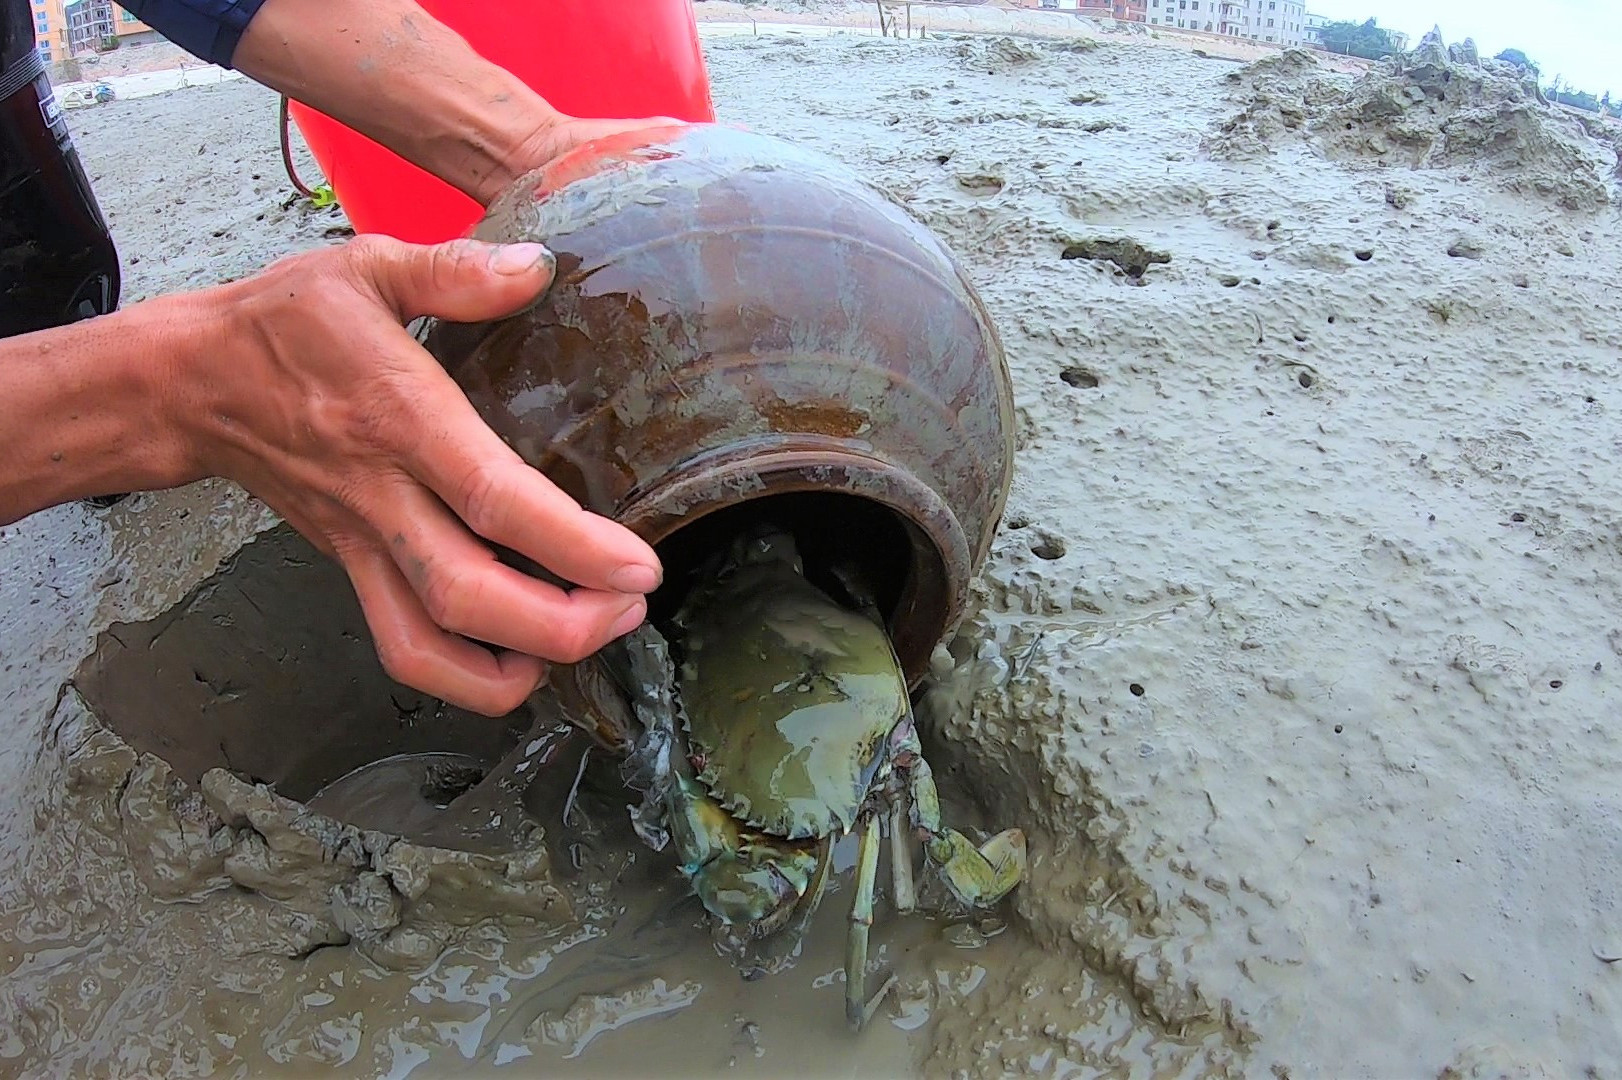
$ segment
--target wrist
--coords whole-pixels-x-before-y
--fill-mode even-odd
[[[442,86],[443,97],[437,104],[433,138],[412,161],[487,207],[516,180],[544,162],[550,134],[566,118],[518,78],[502,69],[491,67],[478,82]]]
[[[175,487],[201,477],[184,439],[175,402],[176,366],[196,337],[182,298],[144,302],[105,316],[0,342],[0,398],[8,415],[0,430],[0,522],[10,522],[47,507],[91,496]]]
[[[240,282],[159,299],[150,303],[163,306],[163,326],[153,328],[158,337],[175,345],[150,371],[159,384],[150,392],[163,429],[170,434],[167,468],[187,482],[209,476],[230,476],[222,466],[221,432],[232,427],[226,401],[242,381],[243,369],[236,355],[251,329],[243,325]]]
[[[486,205],[512,181],[539,162],[524,157],[537,131],[553,129],[563,117],[517,76],[479,56],[461,36],[423,12],[412,0],[270,0],[255,16],[238,45],[233,64],[252,78],[335,119]]]

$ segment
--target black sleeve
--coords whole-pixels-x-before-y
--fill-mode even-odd
[[[230,69],[238,41],[265,0],[118,0],[120,6],[152,27],[173,43],[203,60]]]

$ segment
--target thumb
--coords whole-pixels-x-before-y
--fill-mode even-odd
[[[551,252],[540,243],[493,244],[464,238],[436,245],[415,245],[380,236],[366,236],[350,244],[358,275],[403,322],[427,315],[458,321],[477,321],[510,315],[538,299],[553,282],[556,262]]]

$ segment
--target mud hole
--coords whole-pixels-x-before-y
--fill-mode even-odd
[[[337,1064],[398,1075],[413,1059],[548,1063],[548,1072],[635,1073],[668,1056],[669,1041],[710,1047],[674,1071],[704,1073],[723,1067],[774,1075],[813,1038],[836,1041],[818,1057],[909,1072],[921,1054],[946,1052],[928,1036],[943,1011],[971,1027],[1009,1001],[1047,1014],[1039,1036],[976,1033],[950,1050],[995,1070],[1049,1046],[1090,1045],[1100,1031],[1138,1029],[1143,1005],[1126,964],[1085,975],[1054,964],[1020,924],[1002,916],[897,918],[880,905],[873,973],[892,967],[903,980],[876,1033],[858,1042],[842,1026],[843,881],[834,887],[794,969],[749,983],[710,947],[706,919],[665,856],[646,850],[631,829],[619,766],[587,743],[546,692],[499,722],[447,708],[387,679],[341,572],[283,524],[257,536],[176,605],[145,621],[110,625],[54,705],[47,742],[62,782],[46,808],[42,844],[70,856],[54,870],[70,878],[127,859],[122,889],[87,893],[96,915],[75,912],[76,929],[125,940],[116,963],[131,965],[119,979],[80,984],[76,1002],[54,1001],[61,951],[24,949],[0,993],[12,1008],[0,1048],[11,1061],[93,1064],[113,1054],[168,1073]],[[929,745],[946,776],[950,821],[975,823],[970,782],[943,741]],[[96,1038],[98,1020],[137,1003],[165,1017],[157,1033]],[[1203,1054],[1202,1038],[1181,1019],[1148,1054]],[[53,899],[49,872],[30,881],[42,914]],[[848,840],[838,847],[836,869],[848,874],[854,853]],[[62,1045],[63,1024],[83,1034]]]
[[[1147,284],[1143,279],[1152,265],[1171,263],[1171,257],[1168,253],[1150,250],[1132,239],[1085,241],[1067,244],[1061,252],[1061,260],[1088,260],[1115,265],[1117,275],[1123,274],[1134,284]]]

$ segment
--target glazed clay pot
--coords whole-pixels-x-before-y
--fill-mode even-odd
[[[1012,397],[1003,351],[987,312],[955,258],[931,232],[881,191],[837,162],[784,141],[713,124],[650,129],[593,143],[523,178],[497,200],[472,235],[485,241],[543,241],[558,257],[555,282],[541,302],[514,317],[478,324],[437,323],[424,340],[495,432],[583,506],[626,525],[660,550],[667,581],[652,605],[655,622],[679,599],[698,563],[749,518],[768,517],[794,528],[811,571],[838,560],[855,560],[880,597],[902,664],[915,685],[934,647],[955,628],[1003,510],[1012,469]],[[560,695],[600,709],[609,693],[595,659],[552,674]]]

